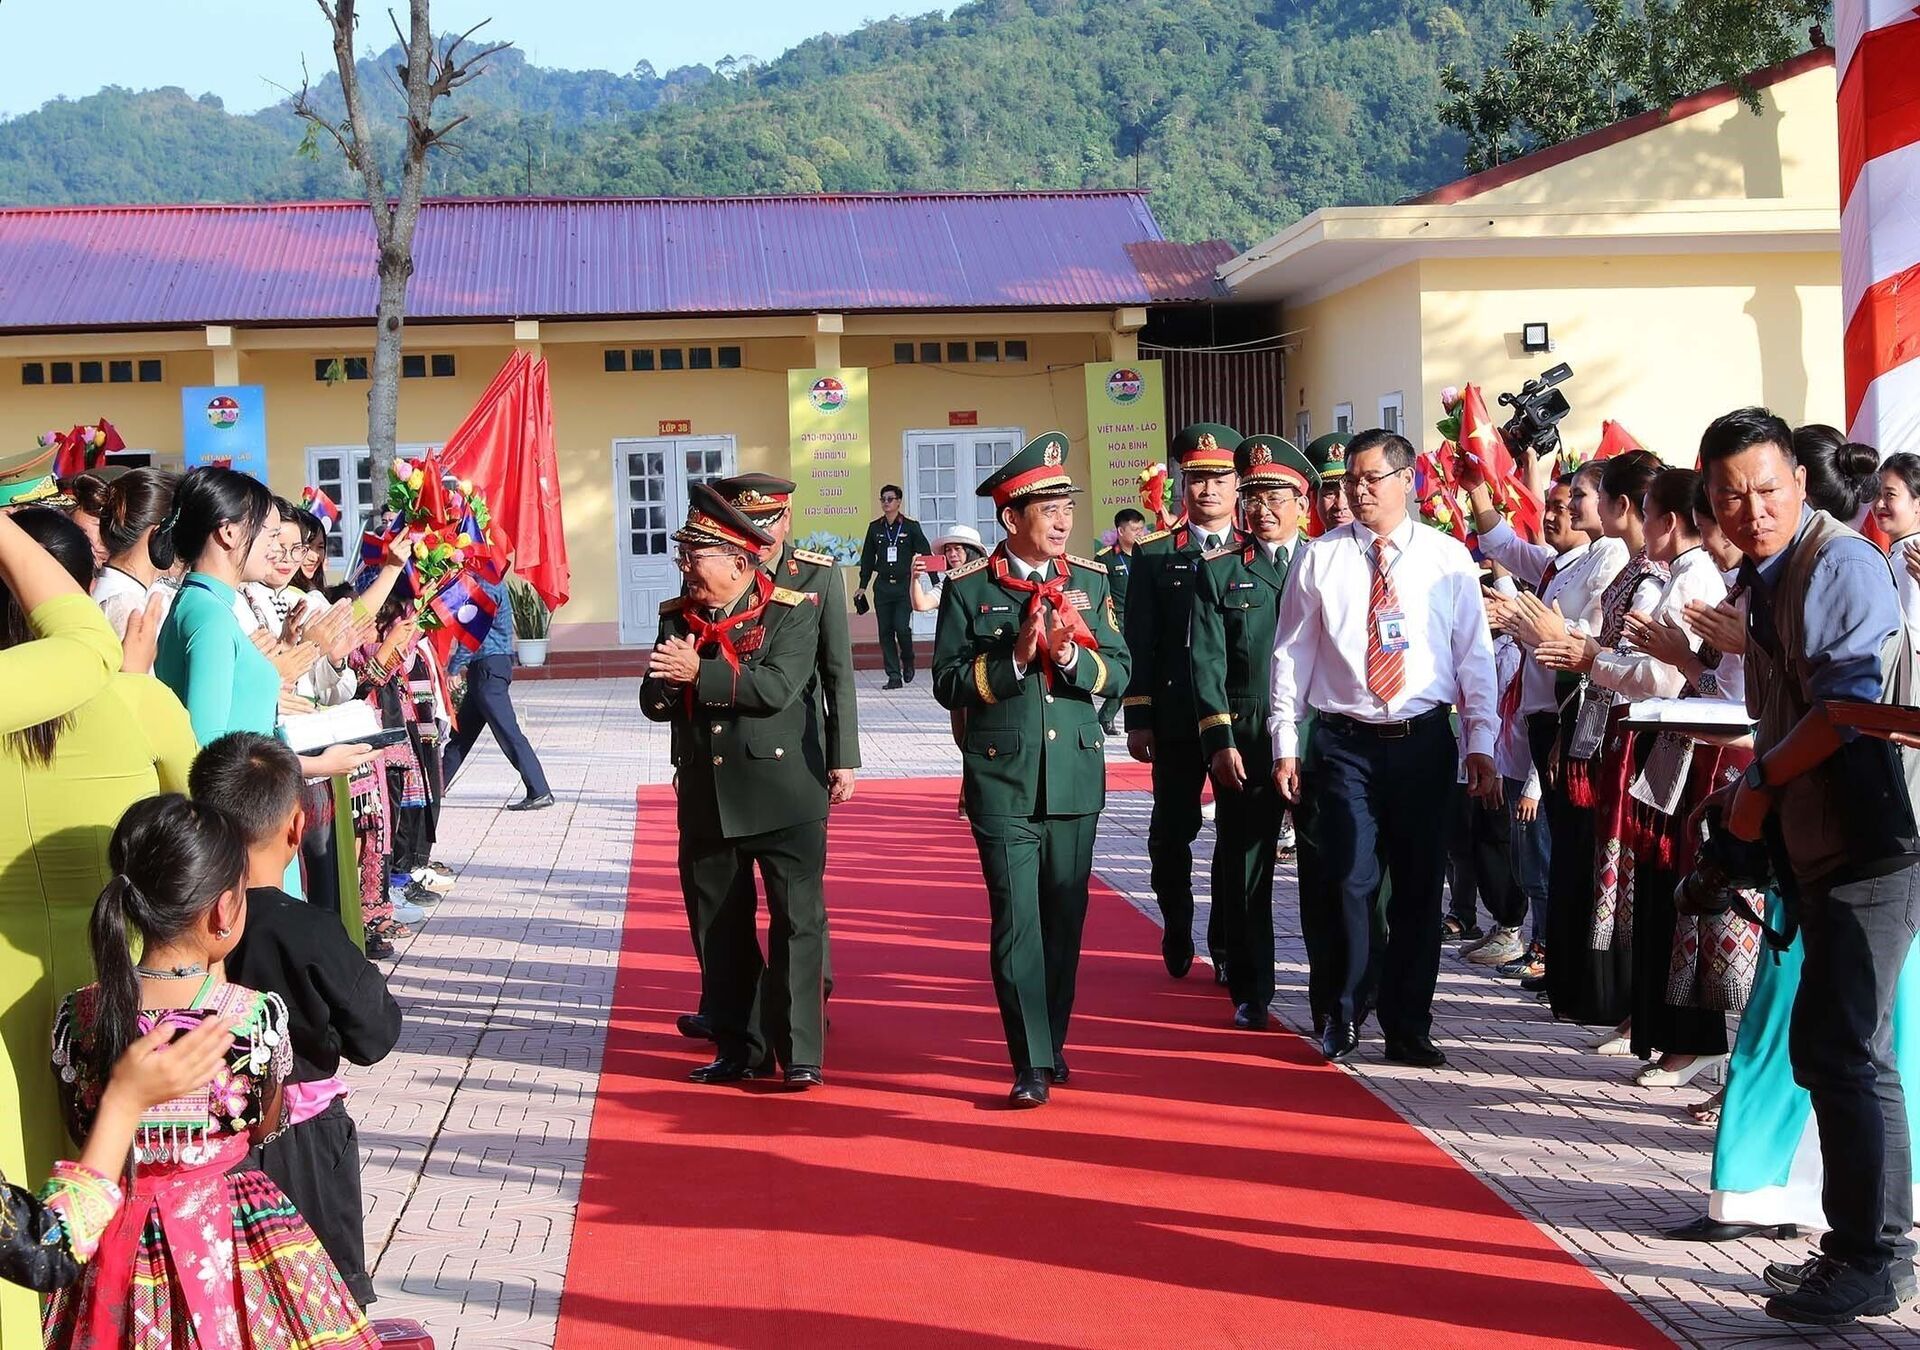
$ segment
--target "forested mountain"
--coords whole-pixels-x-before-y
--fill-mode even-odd
[[[737,61],[658,74],[642,60],[627,74],[540,69],[510,50],[458,97],[473,118],[456,133],[460,152],[438,159],[431,191],[444,194],[688,195],[787,192],[1147,186],[1162,226],[1174,237],[1253,240],[1324,204],[1391,201],[1458,175],[1464,141],[1436,117],[1442,64],[1472,72],[1496,57],[1516,25],[1533,22],[1525,0],[977,0],[946,13],[876,21],[849,35],[815,37],[765,65]],[[325,139],[301,155],[302,127],[283,104],[243,117],[175,88],[139,93],[113,88],[0,123],[0,203],[227,201],[355,195],[336,150]],[[647,20],[637,18],[632,34],[608,33],[608,51],[644,54]],[[391,52],[365,64],[365,87],[398,106],[379,67],[393,64]],[[332,75],[317,93],[338,103]]]

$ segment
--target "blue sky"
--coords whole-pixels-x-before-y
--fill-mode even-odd
[[[253,111],[281,96],[273,85],[297,86],[302,54],[316,75],[332,68],[328,29],[314,0],[0,0],[0,115],[26,112],[57,96],[79,97],[110,83],[136,88],[176,85],[195,95],[212,91],[235,112]],[[435,28],[462,30],[485,17],[494,20],[483,33],[516,43],[536,65],[628,71],[644,57],[660,70],[747,54],[769,60],[808,36],[854,29],[867,19],[944,8],[939,0],[696,0],[434,0]],[[362,51],[391,43],[390,6],[405,20],[406,0],[361,0]]]

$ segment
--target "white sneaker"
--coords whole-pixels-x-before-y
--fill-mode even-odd
[[[1208,800],[1202,803],[1200,815],[1204,821],[1214,821],[1216,814],[1216,803],[1212,800]]]
[[[1486,967],[1501,966],[1524,955],[1525,947],[1517,927],[1495,927],[1485,940],[1468,952],[1465,959],[1468,963]]]
[[[441,896],[448,895],[453,891],[455,884],[454,878],[450,872],[430,866],[421,867],[412,873],[412,880],[426,890]]]
[[[1282,822],[1278,833],[1277,846],[1280,854],[1291,854],[1297,850],[1297,837],[1295,828],[1290,816]]]

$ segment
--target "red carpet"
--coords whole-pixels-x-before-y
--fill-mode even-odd
[[[1343,1072],[1317,1064],[1297,1036],[1232,1032],[1225,997],[1199,974],[1176,984],[1160,968],[1156,927],[1104,886],[1095,890],[1068,1053],[1075,1076],[1046,1109],[1015,1114],[1002,1106],[1010,1078],[988,976],[986,906],[969,834],[954,816],[955,782],[869,780],[834,818],[829,876],[837,982],[826,1089],[795,1096],[764,1088],[698,1088],[683,1079],[706,1049],[674,1034],[673,1016],[696,1005],[696,980],[673,863],[672,798],[664,787],[641,792],[626,938],[560,1319],[557,1350],[657,1345],[894,1347],[1185,1346],[1665,1346],[1670,1343],[1537,1229]]]

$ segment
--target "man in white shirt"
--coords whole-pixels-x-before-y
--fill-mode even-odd
[[[1329,1060],[1346,1058],[1357,1046],[1356,1005],[1370,954],[1370,912],[1384,858],[1391,884],[1378,1006],[1388,1059],[1425,1068],[1446,1063],[1431,1041],[1431,1003],[1438,970],[1447,814],[1436,806],[1447,801],[1462,763],[1448,713],[1458,706],[1466,742],[1465,771],[1468,791],[1479,800],[1501,801],[1499,776],[1492,758],[1498,727],[1494,657],[1476,564],[1463,546],[1410,515],[1414,448],[1398,434],[1376,429],[1357,436],[1348,447],[1346,484],[1356,521],[1324,536],[1304,553],[1283,601],[1276,635],[1269,728],[1274,744],[1276,787],[1289,802],[1313,792],[1326,871],[1338,880],[1343,936],[1325,958],[1338,962],[1339,1000],[1321,1041]],[[1315,718],[1313,742],[1303,761],[1298,722],[1311,711]]]

